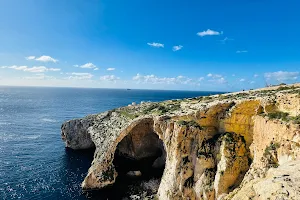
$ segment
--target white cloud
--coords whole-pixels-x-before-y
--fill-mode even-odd
[[[173,50],[172,48],[173,51],[178,51],[182,49],[184,47],[181,45],[177,45],[179,46],[173,46]]]
[[[254,74],[254,78],[257,78],[259,75],[258,74]]]
[[[24,58],[27,60],[34,60],[35,58],[35,56],[29,56]]]
[[[26,77],[23,79],[36,80],[47,80],[45,79],[49,80],[52,80],[57,79],[55,77],[51,76],[46,76],[46,75],[42,73],[40,74],[35,74],[34,76]]]
[[[243,82],[246,80],[243,78],[238,81]]]
[[[235,74],[232,74],[233,77],[235,77]]]
[[[67,79],[78,80],[82,80],[91,79],[93,76],[93,74],[89,73],[80,73],[74,72],[70,74],[72,76],[67,77]]]
[[[100,69],[96,67],[97,68],[94,68],[95,71]]]
[[[256,82],[254,81],[250,81],[250,84],[254,84]]]
[[[209,29],[205,30],[207,31],[198,32],[197,35],[202,37],[207,36],[220,35],[224,33],[222,32],[220,32]]]
[[[236,53],[248,53],[248,51],[246,50],[240,50],[236,51]]]
[[[23,70],[24,71],[28,69],[28,67],[26,66],[20,66],[12,65],[14,66],[10,66],[6,67],[6,68],[18,70]]]
[[[227,82],[223,76],[219,74],[214,74],[211,73],[207,74],[207,77],[211,78],[207,81],[221,84],[227,83]]]
[[[39,57],[33,56],[29,56],[24,58],[27,60],[34,60],[44,62],[54,62],[54,63],[58,62],[58,60],[53,58],[49,56],[44,55]]]
[[[3,66],[0,68],[5,68],[12,69],[16,70],[29,72],[36,73],[40,73],[50,71],[59,71],[62,69],[58,68],[48,68],[44,66],[35,66],[31,67],[23,66],[18,66],[14,65],[12,66]]]
[[[164,44],[153,42],[151,43],[147,43],[149,46],[159,48],[164,48]]]
[[[49,56],[44,55],[42,56],[34,59],[37,61],[46,62],[54,62],[54,63],[58,62],[58,60],[53,58]],[[28,56],[32,58],[33,57],[35,56]]]
[[[114,68],[107,68],[107,71],[114,71],[116,69]]]
[[[296,80],[298,78],[299,74],[299,72],[292,72],[282,71],[278,71],[276,72],[269,72],[264,74],[264,77],[268,80],[270,80],[285,81],[290,80]]]
[[[209,82],[220,83],[218,84],[223,84],[227,83],[227,82],[224,77],[220,77],[222,78],[216,78],[208,80]]]
[[[170,77],[158,77],[152,74],[153,75],[142,75],[138,73],[137,75],[132,78],[132,79],[138,83],[142,83],[157,84],[192,84],[197,82],[193,82],[193,79],[184,76]]]
[[[95,65],[92,63],[87,63],[78,67],[83,68],[89,68],[87,69],[97,68],[96,65]],[[77,66],[78,66],[78,65],[77,64]]]
[[[235,40],[227,37],[226,37],[223,39],[219,41],[223,44],[224,44],[228,41],[230,41]]]
[[[104,75],[106,76],[102,76],[101,75],[100,80],[104,81],[108,81],[117,82],[115,81],[120,80],[120,78],[115,76],[116,75]]]
[[[202,81],[206,78],[202,77],[201,77],[197,80],[200,81]]]
[[[219,74],[214,74],[210,73],[206,75],[208,76],[206,77],[217,78],[221,78],[223,76]]]

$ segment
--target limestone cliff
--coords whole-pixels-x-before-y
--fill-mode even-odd
[[[300,84],[276,87],[250,91],[178,100],[173,100],[157,103],[144,103],[137,105],[124,107],[103,113],[69,121],[62,125],[62,137],[68,148],[81,149],[96,147],[92,164],[82,184],[83,190],[100,189],[115,183],[116,177],[129,171],[140,171],[142,175],[152,170],[164,168],[157,194],[158,199],[277,199],[297,199],[300,193],[299,185],[300,180],[297,174],[293,174],[300,162]]]

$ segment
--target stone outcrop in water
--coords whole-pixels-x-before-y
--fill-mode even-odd
[[[92,164],[82,184],[83,190],[100,189],[115,183],[117,175],[138,170],[142,174],[158,169],[164,169],[157,195],[158,199],[277,199],[297,199],[300,193],[299,185],[300,179],[294,172],[300,164],[300,84],[290,86],[283,86],[250,91],[179,100],[173,100],[157,103],[145,103],[138,105],[124,107],[103,113],[69,121],[62,125],[62,137],[68,147],[75,149],[82,149],[96,147]]]

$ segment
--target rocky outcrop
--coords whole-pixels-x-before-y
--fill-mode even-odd
[[[97,116],[90,116],[85,118],[76,120],[72,120],[65,123],[61,126],[62,133],[61,135],[64,142],[65,140],[66,147],[68,147],[76,150],[81,149],[89,149],[95,147],[95,146],[91,138],[91,137],[90,133],[88,129],[94,124],[93,119]]]
[[[282,174],[284,170],[291,170],[294,165],[290,165],[291,162],[298,163],[300,150],[300,106],[299,85],[293,85],[259,90],[179,100],[173,100],[157,103],[148,103],[120,108],[107,112],[69,121],[62,125],[62,137],[68,147],[75,149],[82,149],[96,147],[93,162],[82,184],[83,190],[100,189],[115,183],[116,177],[127,172],[145,175],[150,171],[164,168],[157,194],[158,199],[249,199],[254,197],[258,199],[268,198],[272,194],[284,198],[277,183],[272,189],[273,193],[264,193],[261,186],[271,181],[275,174]],[[298,195],[298,189],[287,185],[287,190],[290,195]],[[290,180],[299,184],[300,180],[294,175]],[[285,187],[284,178],[278,179]]]

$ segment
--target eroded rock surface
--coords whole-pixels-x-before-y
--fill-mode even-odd
[[[68,147],[75,149],[82,149],[96,147],[93,162],[82,184],[83,190],[100,189],[114,183],[118,174],[137,171],[141,172],[165,167],[158,190],[157,197],[161,199],[255,199],[298,199],[300,179],[297,174],[293,174],[300,162],[300,93],[300,84],[285,86],[235,93],[179,100],[173,100],[157,103],[148,103],[120,108],[107,112],[69,121],[62,125],[62,137]],[[268,187],[262,187],[265,183]],[[288,175],[289,179],[284,178]]]

